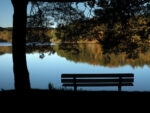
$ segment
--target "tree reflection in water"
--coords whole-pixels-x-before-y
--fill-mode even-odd
[[[104,50],[100,44],[63,44],[59,45],[36,45],[31,45],[26,47],[27,49],[27,53],[25,54],[38,53],[39,53],[39,58],[43,59],[45,57],[44,53],[49,53],[49,55],[56,53],[57,53],[58,56],[63,57],[70,61],[77,62],[87,63],[91,65],[96,65],[110,67],[116,67],[128,65],[132,66],[133,68],[136,67],[142,67],[145,65],[146,65],[150,66],[150,47],[146,46],[143,46],[135,48],[127,48],[119,50],[118,49],[108,50]],[[11,47],[0,47],[0,55],[2,55],[6,53],[11,53]]]
[[[133,67],[139,66],[150,65],[150,58],[149,60],[150,54],[149,47],[139,47],[135,49],[125,49],[124,51],[118,50],[114,51],[109,50],[109,52],[107,52],[100,46],[102,45],[96,44],[82,44],[74,45],[68,44],[67,46],[65,45],[55,46],[55,50],[59,56],[64,57],[68,60],[76,62],[84,62],[93,65],[99,65],[111,67],[117,67],[127,65],[129,65]]]

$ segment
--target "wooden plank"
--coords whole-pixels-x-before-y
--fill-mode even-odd
[[[103,87],[107,87],[105,86],[109,87],[110,85],[110,87],[115,86],[120,86],[118,85],[123,86],[133,86],[133,84],[131,83],[124,83],[118,84],[120,83],[116,84],[110,83],[112,84],[76,84],[76,86],[81,87],[94,87],[92,86],[96,87],[100,86]],[[74,87],[74,84],[63,84],[63,86],[72,87]]]
[[[62,74],[61,77],[64,78],[70,78],[74,77],[79,78],[88,78],[101,77],[134,77],[134,74],[130,73],[121,74],[123,73],[120,74],[118,73],[116,74]]]
[[[75,79],[76,83],[83,82],[83,83],[88,82],[88,83],[95,82],[134,82],[134,80],[132,79],[120,79],[122,80],[118,79],[76,79],[76,81]],[[72,83],[75,81],[72,79],[61,79],[61,82],[64,83]]]
[[[82,2],[93,1],[91,0],[29,0],[27,1],[38,2],[64,2],[62,3],[69,2]]]

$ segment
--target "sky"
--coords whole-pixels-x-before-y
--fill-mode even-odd
[[[13,21],[13,11],[14,13],[13,7],[11,3],[11,0],[0,0],[0,27],[12,27]],[[29,7],[28,8],[29,10]]]
[[[13,19],[12,20],[13,16],[13,7],[11,3],[11,0],[0,0],[0,27],[12,27],[12,21]]]
[[[11,3],[11,0],[0,0],[0,27],[12,27],[13,19],[13,14],[14,10],[13,12],[13,7]],[[78,6],[82,8],[80,9],[83,9],[86,8],[81,5]],[[31,5],[29,3],[28,8],[28,12],[29,10]],[[84,13],[88,14],[88,10]]]

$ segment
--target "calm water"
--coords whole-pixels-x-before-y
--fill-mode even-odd
[[[134,75],[134,86],[121,87],[123,91],[150,91],[150,49],[148,49],[143,52],[139,50],[135,53],[133,52],[128,54],[124,52],[116,53],[103,53],[101,48],[100,45],[96,44],[88,44],[70,45],[72,44],[64,45],[58,45],[52,44],[54,45],[40,45],[33,47],[32,46],[28,47],[27,48],[27,63],[30,74],[30,79],[31,87],[34,88],[44,89],[48,89],[48,84],[51,83],[56,88],[60,88],[62,87],[61,80],[61,74],[66,73],[133,73]],[[10,43],[0,43],[0,89],[14,89],[13,63],[12,62],[12,48]],[[117,90],[117,87],[93,87],[91,88],[88,87],[84,88],[80,88],[78,89],[89,90]],[[136,56],[137,57],[130,57],[135,55],[132,54],[136,54]]]

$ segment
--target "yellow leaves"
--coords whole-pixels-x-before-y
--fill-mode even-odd
[[[102,41],[104,38],[104,32],[103,31],[99,31],[98,34],[99,37]]]
[[[9,42],[10,41],[9,34],[10,36],[10,32],[8,31],[0,31],[0,39],[4,40]]]

